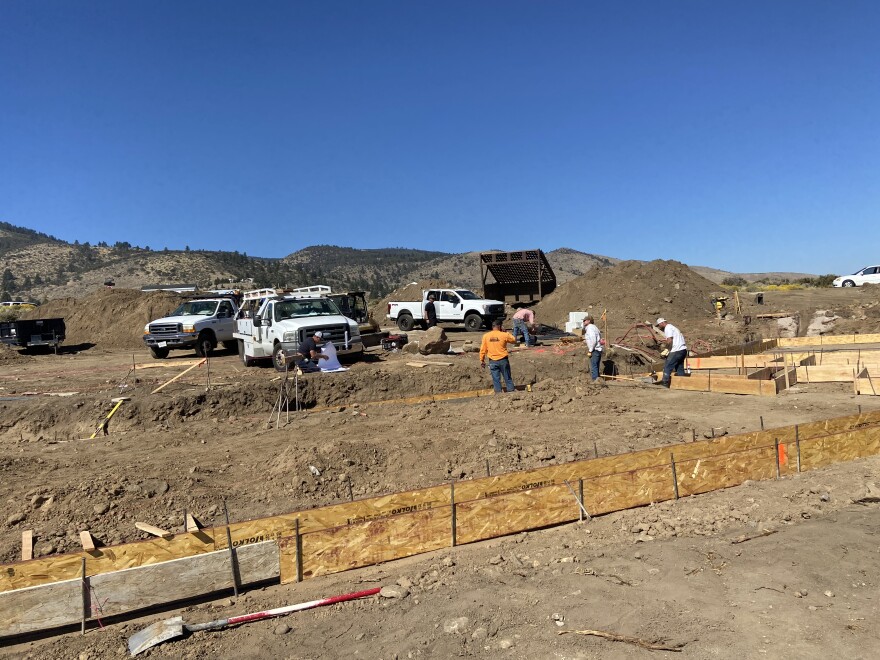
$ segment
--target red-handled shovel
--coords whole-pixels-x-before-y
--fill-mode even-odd
[[[155,623],[129,637],[128,646],[129,652],[133,656],[166,641],[181,637],[187,632],[191,633],[206,630],[216,630],[235,625],[279,616],[295,612],[357,599],[373,595],[379,592],[379,587],[366,590],[277,608],[254,613],[236,616],[198,624],[185,624],[180,616]]]

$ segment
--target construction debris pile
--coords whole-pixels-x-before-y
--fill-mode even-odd
[[[613,266],[602,268],[593,268],[584,275],[561,285],[533,308],[540,322],[563,326],[571,311],[591,311],[597,319],[604,309],[609,309],[608,325],[611,338],[621,334],[632,324],[648,321],[652,322],[660,315],[668,318],[681,328],[687,329],[690,323],[712,318],[710,299],[718,286],[679,262],[668,260],[656,260],[651,262],[623,261]]]
[[[63,298],[52,300],[22,316],[26,319],[63,317],[66,324],[66,346],[82,344],[94,345],[103,349],[143,349],[142,331],[145,324],[168,313],[186,299],[178,294],[167,292],[144,293],[128,289],[101,289],[83,298]]]

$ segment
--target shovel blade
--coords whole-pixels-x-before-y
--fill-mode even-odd
[[[184,626],[182,617],[178,616],[162,621],[157,622],[132,635],[128,641],[128,648],[131,656],[134,656],[146,650],[164,642],[184,635]]]

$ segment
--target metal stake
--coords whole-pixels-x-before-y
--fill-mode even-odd
[[[677,473],[676,466],[674,458],[674,454],[670,454],[671,463],[671,467],[674,487],[675,499],[679,499],[679,491],[677,479]]]
[[[81,557],[81,579],[82,601],[81,635],[85,634],[86,621],[89,608],[89,601],[88,586],[86,578],[86,561],[85,557]]]
[[[801,471],[801,455],[799,437],[799,430],[798,425],[795,425],[796,452],[797,456],[797,472],[800,473]]]
[[[486,476],[489,477],[491,476],[490,470],[490,466],[488,458],[485,461],[486,472]]]
[[[590,516],[583,504],[582,495],[580,499],[573,489],[568,481],[564,480],[565,485],[567,486],[572,495],[575,499],[578,505],[580,510],[579,515],[579,520],[582,521],[586,518],[587,522],[591,520]],[[581,488],[582,486],[582,480],[581,482]]]
[[[223,507],[226,525],[226,533],[230,559],[233,581],[234,596],[237,597],[239,590],[239,583],[237,565],[237,560],[235,550],[233,546],[226,500],[227,499],[223,498]]]
[[[450,482],[451,522],[451,535],[452,547],[455,547],[457,544],[456,521],[455,485],[454,481]]]
[[[296,578],[297,582],[302,582],[303,578],[302,540],[300,532],[300,521],[298,517],[295,521],[295,531],[296,553],[297,560],[296,561]]]
[[[780,470],[779,447],[779,442],[778,438],[774,438],[775,448],[776,473],[776,478],[779,479],[780,477]]]
[[[597,458],[599,457],[597,445],[597,443],[594,439],[594,452],[595,458]]]
[[[353,491],[351,483],[350,476],[347,482],[347,484],[348,492],[350,500],[351,501],[353,502],[354,498],[353,497]]]
[[[764,431],[764,423],[763,416],[760,416],[760,423],[761,431]]]

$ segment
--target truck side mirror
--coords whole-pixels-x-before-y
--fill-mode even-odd
[[[254,316],[252,323],[253,327],[261,327],[262,325],[262,321],[261,316],[258,314]]]

